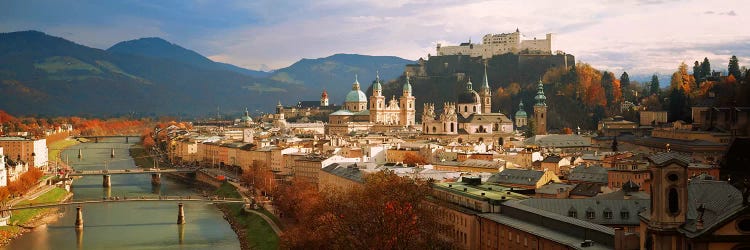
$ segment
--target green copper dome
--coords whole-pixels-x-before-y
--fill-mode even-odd
[[[466,87],[464,91],[458,95],[457,99],[457,103],[460,104],[471,104],[478,103],[479,101],[479,96],[477,92],[473,90],[472,84],[470,80],[471,79],[466,83]]]
[[[407,92],[411,93],[412,91],[412,87],[409,80],[409,76],[407,72],[406,77],[406,82],[403,86],[403,92]]]
[[[515,114],[516,117],[520,117],[525,118],[527,117],[527,113],[525,112],[524,107],[523,101],[521,101],[519,105],[518,110]]]
[[[352,90],[347,94],[345,102],[367,102],[367,98],[364,92],[362,92],[360,88],[360,84],[358,81],[357,75],[355,75],[355,82],[353,83]]]
[[[374,84],[373,85],[373,91],[378,90],[382,91],[382,86],[380,82],[379,75],[379,73],[376,73],[376,80]]]

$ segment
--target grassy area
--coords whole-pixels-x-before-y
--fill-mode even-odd
[[[251,249],[278,249],[279,243],[279,238],[267,222],[257,214],[246,212],[243,209],[241,204],[228,204],[224,206],[228,206],[231,215],[235,220],[238,223],[244,227],[245,231],[245,239],[248,243]]]
[[[284,229],[283,225],[278,217],[265,209],[262,207],[259,209],[255,211],[257,211],[263,214],[264,214],[273,220],[276,225],[281,229],[283,230]]]
[[[55,188],[31,201],[26,200],[18,203],[16,206],[25,205],[31,203],[41,203],[56,202],[62,200],[66,196],[68,192],[64,189],[60,188]],[[20,225],[29,222],[29,220],[42,213],[46,209],[27,209],[23,210],[19,210],[12,212],[10,224],[16,225]]]
[[[153,159],[148,153],[146,149],[139,145],[135,145],[130,147],[129,152],[132,158],[133,158],[136,165],[137,166],[141,168],[152,168],[154,167],[154,163]]]
[[[241,196],[235,187],[227,182],[225,182],[217,189],[216,193],[219,197],[234,198],[241,198]]]
[[[231,216],[233,221],[241,226],[244,230],[244,239],[249,245],[251,249],[278,249],[279,239],[269,224],[257,214],[251,213],[244,211],[242,204],[222,204],[222,206],[228,210],[229,216]],[[235,186],[225,182],[216,190],[216,195],[231,198],[240,198],[241,196]],[[263,209],[261,212],[265,212],[269,217],[275,219],[275,217]]]
[[[53,164],[57,161],[58,162],[63,162],[63,161],[60,157],[60,155],[61,151],[68,147],[75,145],[79,143],[77,140],[67,139],[63,140],[61,140],[53,143],[49,146],[48,155],[48,161],[51,163],[49,164]]]

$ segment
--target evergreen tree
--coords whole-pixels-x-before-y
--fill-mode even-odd
[[[653,74],[651,79],[650,86],[650,94],[652,95],[656,94],[655,95],[659,96],[660,94],[659,80],[657,75],[655,74]]]
[[[632,98],[631,99],[632,94],[630,90],[630,81],[629,76],[627,72],[623,72],[623,73],[620,77],[620,85],[623,97],[626,100],[631,100]]]
[[[534,119],[530,119],[527,124],[526,129],[523,134],[524,137],[529,138],[534,136],[535,135],[535,131],[534,133],[536,127]]]
[[[736,79],[737,78],[741,77],[740,67],[739,66],[737,57],[733,55],[730,59],[729,61],[728,68],[728,75],[734,75]]]
[[[701,64],[697,61],[694,62],[693,71],[693,75],[697,82],[700,82],[704,74],[702,70]]]
[[[686,121],[689,119],[688,114],[689,116],[688,108],[689,110],[688,99],[683,89],[673,88],[670,92],[669,98],[668,111],[668,115],[670,122],[679,120]]]
[[[700,64],[702,76],[700,77],[703,78],[707,77],[711,75],[711,68],[709,60],[708,61],[707,57],[704,57],[704,59],[702,63]],[[697,81],[700,78],[696,78]]]

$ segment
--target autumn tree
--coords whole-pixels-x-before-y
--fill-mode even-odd
[[[418,165],[423,165],[429,163],[427,159],[423,156],[421,154],[413,153],[409,152],[404,155],[403,163],[408,165],[410,167],[414,167]]]
[[[678,89],[682,90],[686,94],[690,94],[694,90],[696,85],[694,76],[688,73],[687,69],[687,65],[683,62],[679,66],[677,71],[672,74],[670,85],[670,89]]]
[[[318,206],[321,199],[319,192],[315,184],[299,179],[294,179],[291,183],[287,184],[279,185],[273,193],[274,199],[274,206],[284,217],[293,219],[295,222],[299,222],[307,216],[313,214],[313,209]]]
[[[282,236],[282,249],[424,249],[449,248],[451,244],[439,235],[448,227],[440,223],[427,201],[427,196],[430,192],[430,183],[399,176],[390,171],[382,171],[364,176],[363,186],[340,192],[321,192],[322,199],[315,208],[296,225],[286,229]]]

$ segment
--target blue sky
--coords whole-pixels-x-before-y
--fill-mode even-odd
[[[469,40],[479,41],[484,34],[510,32],[518,28],[527,38],[542,37],[547,33],[554,33],[553,48],[574,54],[578,60],[618,73],[624,70],[632,74],[671,73],[683,60],[688,64],[708,56],[714,68],[725,69],[729,56],[736,53],[742,65],[750,65],[750,34],[745,27],[750,21],[750,8],[746,2],[724,0],[706,1],[648,0],[546,1],[394,0],[388,1],[366,0],[276,1],[271,0],[227,1],[188,0],[176,1],[97,1],[77,0],[40,1],[34,0],[14,1],[0,0],[0,32],[38,30],[92,47],[105,49],[118,42],[143,37],[161,37],[219,61],[254,69],[273,69],[287,66],[300,59],[324,57],[336,53],[356,53],[374,55],[394,55],[413,60],[434,52],[435,44],[451,45]]]

